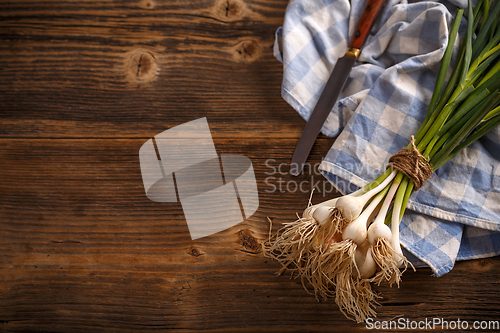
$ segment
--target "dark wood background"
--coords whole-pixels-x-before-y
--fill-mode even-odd
[[[275,231],[283,222],[291,221],[307,204],[311,184],[326,185],[328,193],[315,192],[314,203],[337,195],[313,169],[298,178],[287,175],[287,167],[272,175],[273,167],[288,163],[305,122],[280,96],[282,66],[272,55],[274,32],[282,23],[287,0],[0,0],[0,332],[142,332],[171,331],[253,332],[366,331],[365,326],[345,319],[332,300],[319,303],[304,291],[299,281],[273,275],[280,266],[262,256],[260,244],[268,235],[267,217],[273,218]],[[252,160],[258,184],[261,205],[256,213],[244,222],[215,235],[191,241],[180,204],[152,202],[145,196],[137,153],[144,142],[161,131],[200,117],[207,117],[218,154],[243,154]],[[375,287],[382,296],[379,320],[441,318],[448,320],[499,320],[499,257],[458,263],[452,272],[440,278],[433,277],[430,268],[406,273],[401,288]],[[314,148],[309,163],[318,163],[334,140],[321,136]],[[294,184],[302,182],[304,190],[292,194]]]

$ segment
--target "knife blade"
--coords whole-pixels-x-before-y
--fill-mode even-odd
[[[301,173],[305,163],[320,131],[328,115],[335,104],[360,53],[363,45],[382,7],[384,0],[368,0],[365,5],[356,27],[354,36],[352,37],[347,51],[343,57],[339,58],[324,88],[296,146],[290,165],[290,174],[297,176]]]

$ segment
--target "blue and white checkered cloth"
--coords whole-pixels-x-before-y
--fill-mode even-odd
[[[466,1],[407,3],[403,0],[389,0],[366,43],[359,60],[352,71],[338,103],[331,112],[322,130],[325,135],[338,136],[320,167],[325,176],[343,193],[349,193],[373,179],[385,169],[389,157],[408,144],[411,135],[415,134],[425,116],[439,68],[439,64],[448,40],[448,28],[456,7],[466,7]],[[412,195],[401,225],[401,242],[415,263],[429,265],[438,277],[453,269],[455,261],[492,256],[500,254],[500,136],[497,128],[469,147],[453,160],[441,167],[423,187]],[[282,96],[304,119],[308,119],[338,58],[344,55],[348,45],[348,36],[352,36],[355,25],[364,5],[364,0],[292,0],[287,7],[283,27],[276,32],[275,56],[283,63]]]

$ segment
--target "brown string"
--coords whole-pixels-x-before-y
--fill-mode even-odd
[[[404,148],[390,158],[389,163],[396,169],[402,172],[410,178],[413,182],[416,190],[420,189],[424,185],[425,181],[431,177],[433,173],[433,170],[429,163],[425,158],[418,150],[415,144],[414,136],[411,136],[412,149]]]

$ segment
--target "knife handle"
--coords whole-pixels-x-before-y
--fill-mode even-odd
[[[361,16],[358,21],[355,31],[354,35],[350,42],[349,47],[360,50],[362,47],[376,19],[378,14],[382,7],[384,0],[368,0],[365,5]]]

